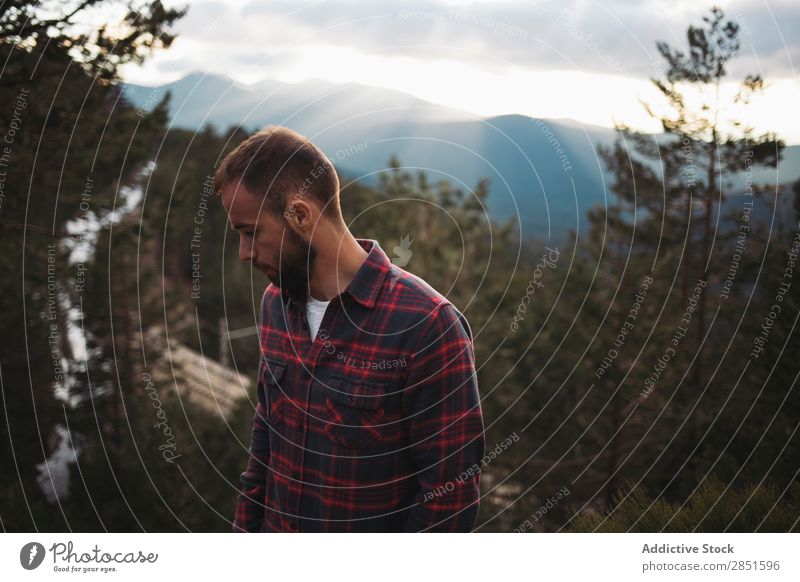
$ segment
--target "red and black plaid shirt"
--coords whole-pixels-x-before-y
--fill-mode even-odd
[[[235,513],[234,531],[353,532],[378,531],[471,531],[479,505],[479,473],[485,445],[483,420],[475,372],[471,330],[464,316],[444,297],[419,278],[393,265],[375,240],[357,240],[369,255],[346,290],[331,301],[312,343],[304,305],[286,296],[274,285],[268,286],[263,296],[260,333],[261,360],[250,455]]]

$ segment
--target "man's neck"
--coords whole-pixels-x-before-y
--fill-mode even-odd
[[[347,288],[366,259],[368,254],[346,228],[341,233],[335,232],[325,237],[326,241],[320,240],[320,244],[317,248],[317,256],[313,267],[309,285],[312,297],[321,301],[327,301],[340,294]]]

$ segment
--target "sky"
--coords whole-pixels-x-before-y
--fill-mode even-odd
[[[310,79],[358,83],[403,91],[436,104],[486,116],[515,113],[541,118],[569,118],[581,123],[610,127],[620,122],[645,131],[659,131],[659,124],[646,114],[642,101],[658,106],[663,102],[649,79],[663,77],[665,65],[655,46],[657,41],[684,48],[688,24],[699,24],[711,6],[718,5],[740,26],[741,50],[729,67],[731,82],[721,87],[722,103],[728,102],[747,73],[763,75],[768,88],[744,110],[727,109],[722,116],[741,119],[757,133],[774,131],[789,144],[800,144],[800,115],[795,114],[800,98],[800,6],[796,0],[480,0],[278,0],[164,1],[169,6],[189,6],[188,14],[174,27],[179,37],[168,50],[159,51],[142,66],[127,66],[122,73],[126,82],[156,86],[198,71],[221,74],[248,85],[268,78],[295,84]]]

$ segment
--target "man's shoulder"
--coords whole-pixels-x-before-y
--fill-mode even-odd
[[[450,304],[449,300],[422,278],[391,263],[379,299],[382,304],[412,307],[430,311],[438,309],[441,305]]]
[[[448,327],[457,321],[461,323],[468,336],[472,337],[471,330],[466,318],[448,298],[434,288],[424,279],[397,266],[392,264],[387,275],[380,301],[383,306],[393,307],[413,312],[422,320],[438,319],[443,324]]]

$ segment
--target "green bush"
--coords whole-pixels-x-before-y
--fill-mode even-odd
[[[592,510],[585,510],[573,522],[570,531],[585,532],[797,532],[800,519],[800,483],[795,480],[782,498],[782,492],[772,485],[749,484],[739,488],[729,487],[713,475],[705,480],[692,494],[686,502],[672,502],[661,498],[653,500],[646,492],[629,482],[614,497],[614,507],[602,514]]]

